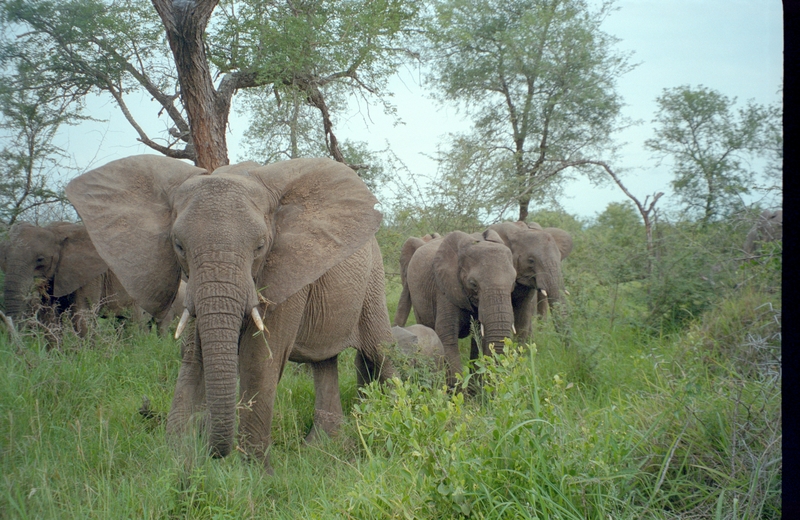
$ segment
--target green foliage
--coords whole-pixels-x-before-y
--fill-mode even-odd
[[[488,186],[481,200],[492,205],[492,216],[500,214],[512,204],[518,204],[522,219],[527,212],[529,200],[543,195],[543,187],[558,183],[564,176],[557,176],[569,162],[599,153],[608,147],[610,135],[618,123],[621,101],[615,90],[616,79],[631,69],[626,56],[613,50],[615,39],[600,29],[601,21],[612,11],[612,1],[593,6],[583,0],[538,1],[449,0],[435,2],[427,26],[428,54],[432,68],[430,78],[441,100],[458,103],[474,115],[474,128],[470,133],[451,135],[451,149],[439,155],[446,182],[449,171],[456,172],[469,183]]]
[[[505,354],[469,362],[458,393],[445,389],[442,374],[404,364],[398,371],[407,377],[357,391],[352,348],[340,355],[340,383],[346,419],[339,436],[309,447],[301,440],[312,424],[314,401],[312,377],[305,366],[288,363],[277,391],[271,455],[275,476],[265,476],[259,465],[246,463],[238,451],[221,461],[208,458],[204,439],[194,433],[180,443],[167,442],[162,421],[143,419],[137,412],[145,394],[162,415],[169,407],[179,366],[178,346],[170,339],[135,330],[119,330],[113,322],[99,318],[85,341],[67,332],[57,349],[47,351],[44,334],[28,333],[18,345],[0,332],[0,511],[12,518],[693,518],[781,518],[781,242],[766,243],[758,257],[744,260],[740,248],[751,223],[748,217],[709,224],[658,221],[653,276],[637,277],[644,232],[630,204],[614,204],[587,225],[559,211],[538,211],[530,219],[570,231],[576,247],[564,266],[570,334],[555,329],[554,319],[533,320],[534,345],[505,344]],[[388,277],[386,294],[389,315],[394,315],[400,290],[396,277]],[[391,239],[406,238],[390,219],[381,231],[382,248]],[[460,343],[462,359],[469,357],[469,341]],[[413,227],[416,235],[438,230]]]
[[[35,63],[10,58],[3,61],[6,66],[8,82],[0,86],[0,170],[3,174],[0,184],[0,221],[6,228],[20,219],[35,223],[67,219],[68,205],[62,189],[57,185],[64,180],[57,178],[64,168],[63,162],[68,152],[53,144],[53,138],[62,125],[76,124],[85,118],[71,104],[72,98],[64,99],[56,86],[34,89]]]
[[[681,86],[665,90],[656,100],[659,108],[654,121],[657,125],[655,137],[646,141],[646,147],[661,157],[672,159],[675,178],[672,185],[689,215],[700,217],[705,225],[727,215],[740,207],[740,197],[749,193],[758,174],[749,168],[752,158],[764,157],[780,160],[775,155],[781,141],[780,125],[781,111],[780,106],[763,106],[750,101],[745,107],[734,110],[736,99],[731,99],[712,89],[704,87]]]
[[[341,99],[355,95],[380,102],[389,114],[393,111],[386,88],[388,79],[408,57],[408,37],[416,26],[419,2],[371,1],[347,1],[271,2],[259,0],[227,0],[217,4],[209,24],[203,29],[206,56],[195,58],[202,61],[208,58],[208,85],[199,85],[178,77],[161,19],[149,0],[16,0],[0,3],[0,65],[17,61],[30,64],[29,84],[33,89],[54,88],[66,103],[80,105],[88,94],[108,94],[138,132],[140,142],[167,156],[193,160],[197,157],[180,91],[202,90],[204,95],[215,98],[212,116],[226,122],[233,92],[252,88],[259,91],[246,105],[262,130],[254,135],[256,149],[266,143],[277,148],[260,152],[270,155],[333,147],[332,108],[342,109]],[[130,96],[144,92],[157,104],[154,110],[169,119],[149,129],[126,105]],[[291,126],[294,148],[262,128],[271,123],[282,131]],[[7,77],[4,66],[4,81],[18,91],[24,87],[13,78]],[[322,138],[306,126],[312,122],[323,131]],[[287,119],[285,110],[301,112]],[[264,100],[275,95],[275,107]]]
[[[652,277],[648,280],[647,293],[640,296],[647,302],[649,313],[645,324],[655,331],[659,331],[663,328],[682,327],[699,318],[716,304],[742,281],[739,265],[738,254],[746,232],[738,221],[730,220],[706,226],[701,223],[680,223],[673,225],[662,223],[658,226],[657,252]]]

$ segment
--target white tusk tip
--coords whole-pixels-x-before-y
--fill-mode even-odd
[[[253,307],[251,311],[251,316],[255,324],[259,331],[263,332],[265,329],[263,322],[257,307]]]
[[[188,309],[184,309],[177,327],[174,338],[179,339],[183,332],[188,321],[189,317],[189,313]]]

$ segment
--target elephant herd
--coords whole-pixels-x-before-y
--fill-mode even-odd
[[[448,385],[455,385],[455,375],[462,369],[457,339],[470,336],[473,321],[480,323],[480,348],[476,337],[472,336],[471,360],[481,353],[489,355],[491,344],[497,353],[503,351],[503,339],[515,335],[522,339],[529,338],[532,315],[537,308],[544,315],[548,306],[562,302],[564,290],[561,262],[572,251],[572,239],[568,233],[558,228],[543,228],[535,223],[505,222],[490,226],[484,232],[469,234],[456,230],[443,237],[429,235],[421,238],[412,237],[402,246],[400,264],[402,290],[394,320],[394,326],[403,327],[413,306],[417,323],[433,328],[441,341],[446,364]]]
[[[8,240],[0,245],[0,267],[5,273],[5,312],[15,320],[23,316],[33,286],[35,297],[52,305],[54,315],[70,312],[78,334],[87,333],[83,312],[102,301],[112,315],[127,307],[150,315],[162,324],[182,311],[175,337],[184,333],[181,365],[166,428],[171,439],[189,433],[193,417],[202,411],[211,455],[222,458],[234,449],[238,402],[248,402],[238,413],[238,445],[251,459],[261,461],[268,472],[272,417],[277,386],[287,361],[304,362],[312,367],[315,393],[313,426],[306,440],[335,432],[343,419],[338,380],[338,356],[346,347],[356,348],[355,365],[358,385],[392,377],[395,371],[383,347],[392,342],[426,348],[446,370],[448,383],[453,384],[461,366],[457,340],[470,334],[474,322],[480,322],[480,338],[473,337],[470,357],[501,350],[505,337],[529,337],[533,312],[559,311],[565,293],[561,265],[572,249],[572,239],[565,231],[522,222],[497,223],[478,233],[455,232],[407,239],[400,260],[402,291],[392,330],[386,303],[383,261],[375,235],[382,217],[374,207],[378,200],[348,166],[326,159],[296,159],[264,166],[249,162],[224,166],[210,172],[169,157],[142,155],[117,160],[74,178],[65,191],[84,224],[57,223],[42,227],[19,223],[11,227]],[[403,330],[412,308],[418,325]]]

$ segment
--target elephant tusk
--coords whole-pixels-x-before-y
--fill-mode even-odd
[[[480,332],[482,337],[484,337],[485,336],[484,331],[484,326],[481,322],[480,328]]]
[[[512,326],[512,334],[516,335],[517,333],[516,329],[513,323]]]
[[[565,295],[570,296],[570,293],[565,289],[564,291]]]
[[[185,308],[182,314],[176,330],[174,338],[179,339],[183,332],[188,321],[189,317],[189,311]]]
[[[546,298],[548,296],[546,290],[543,289],[541,290],[540,291],[542,295],[542,296]]]
[[[263,332],[265,331],[265,327],[257,307],[253,307],[251,311],[251,316],[255,324],[259,331]]]

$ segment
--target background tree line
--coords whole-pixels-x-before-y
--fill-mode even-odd
[[[380,195],[385,216],[381,238],[388,271],[395,271],[398,247],[408,235],[476,229],[501,219],[526,219],[545,208],[558,209],[558,198],[567,180],[582,176],[597,184],[615,182],[634,205],[612,204],[594,223],[612,230],[638,222],[644,228],[614,246],[628,251],[614,279],[653,277],[663,252],[657,246],[670,229],[747,218],[758,212],[741,201],[751,193],[780,197],[782,148],[781,107],[738,102],[704,85],[666,87],[656,101],[655,134],[645,143],[648,150],[671,166],[677,207],[659,208],[660,193],[642,197],[626,190],[613,134],[631,123],[622,116],[617,80],[635,67],[631,56],[616,50],[617,39],[600,27],[616,6],[613,1],[561,0],[451,0],[410,2],[357,0],[255,0],[178,2],[170,0],[11,0],[0,5],[0,61],[3,78],[0,96],[3,178],[0,188],[1,221],[7,226],[21,218],[38,221],[75,217],[64,202],[61,185],[87,165],[71,164],[69,152],[53,145],[53,138],[64,125],[78,125],[89,117],[85,106],[89,95],[110,98],[137,132],[139,141],[157,152],[211,169],[229,162],[226,133],[233,106],[250,118],[245,136],[248,158],[264,162],[309,155],[326,155],[350,165]],[[423,65],[430,95],[468,114],[472,126],[450,136],[440,145],[436,172],[411,173],[390,149],[376,152],[366,143],[349,141],[337,126],[348,115],[348,100],[358,96],[399,118],[387,87],[389,78],[407,64]],[[129,100],[144,92],[155,101],[161,125],[147,129],[129,107]],[[644,248],[643,258],[629,252]]]

